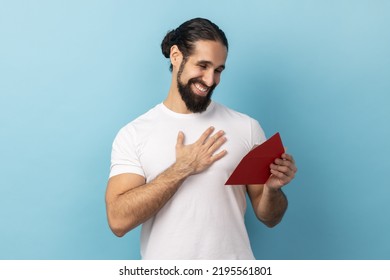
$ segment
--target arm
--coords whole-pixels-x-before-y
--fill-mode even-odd
[[[283,154],[281,158],[275,159],[274,163],[270,165],[271,175],[264,185],[248,185],[247,188],[250,199],[257,218],[269,227],[274,227],[281,221],[287,208],[288,202],[286,197],[282,191],[281,188],[290,182],[294,178],[297,171],[293,157],[287,154]]]
[[[197,141],[190,145],[184,145],[184,134],[179,132],[176,145],[176,162],[171,166],[150,182],[146,183],[144,177],[136,174],[121,174],[113,177],[109,180],[106,193],[106,205],[108,221],[111,229],[118,236],[122,236],[157,213],[169,200],[173,196],[184,181],[191,175],[199,173],[203,171],[226,154],[226,150],[214,155],[214,152],[220,148],[227,139],[223,136],[224,132],[220,131],[211,136],[214,129],[211,127],[205,131]]]

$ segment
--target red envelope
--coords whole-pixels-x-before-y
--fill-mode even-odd
[[[280,158],[284,152],[284,148],[279,133],[277,133],[260,145],[253,149],[245,156],[244,156],[227,181],[226,181],[225,185],[237,185],[260,184],[264,184],[268,179],[271,174],[270,171],[270,165],[276,158]]]

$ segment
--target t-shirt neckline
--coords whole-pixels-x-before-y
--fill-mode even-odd
[[[162,102],[159,105],[159,106],[163,112],[173,117],[178,118],[187,119],[191,119],[198,118],[207,114],[213,110],[215,106],[215,104],[211,99],[210,103],[205,111],[201,113],[190,113],[188,114],[178,113],[171,110]]]

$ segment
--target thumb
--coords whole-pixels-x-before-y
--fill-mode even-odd
[[[184,133],[181,131],[180,130],[177,137],[177,141],[176,146],[179,147],[183,146],[184,140]]]

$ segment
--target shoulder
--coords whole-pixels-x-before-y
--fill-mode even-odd
[[[157,123],[161,118],[161,103],[152,108],[148,111],[134,119],[122,127],[117,134],[117,137],[129,139],[131,138],[133,139],[138,136],[143,134],[152,129],[157,125]]]
[[[140,128],[156,122],[156,121],[160,119],[161,113],[161,104],[158,104],[143,114],[134,119],[125,125],[121,130],[125,130],[137,128]]]
[[[129,123],[128,124],[128,125],[133,126],[144,125],[150,122],[157,121],[155,120],[159,119],[162,113],[162,107],[161,109],[162,104],[160,103],[155,106]]]

